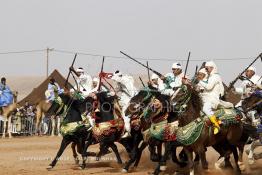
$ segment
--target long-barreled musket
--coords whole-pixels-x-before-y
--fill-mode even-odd
[[[259,56],[254,59],[249,65],[249,66],[244,69],[234,80],[230,82],[228,89],[228,90],[232,89],[234,85],[237,81],[242,75],[242,74],[246,72],[246,69],[247,71],[249,67],[250,67],[260,58],[262,62],[262,53],[260,53]]]
[[[64,86],[67,87],[68,82],[70,74],[71,74],[71,69],[68,73]],[[77,52],[74,57],[73,62],[72,61],[71,67],[73,67],[77,56]]]
[[[188,56],[185,70],[184,77],[185,79],[187,71],[190,58],[191,52],[189,52]]]
[[[148,60],[147,63],[147,69],[148,81],[150,81],[150,77],[149,68]]]
[[[121,51],[119,52],[132,60],[136,62],[142,66],[148,69],[160,77],[163,77],[163,75],[157,71],[151,68],[137,60],[133,58],[125,53]]]
[[[101,77],[100,75],[99,80],[98,92],[101,90],[102,82],[101,83],[102,79],[102,75]],[[101,64],[101,69],[100,73],[102,73],[104,68],[104,64],[105,58],[103,55],[102,66]]]

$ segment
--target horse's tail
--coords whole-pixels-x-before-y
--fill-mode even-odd
[[[247,123],[243,123],[243,132],[241,140],[242,138],[245,139],[247,138],[245,137],[258,138],[258,134],[257,129],[256,127],[252,125]]]

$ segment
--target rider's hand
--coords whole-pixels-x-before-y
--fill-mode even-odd
[[[74,67],[72,66],[70,66],[69,69],[70,71],[74,71]]]

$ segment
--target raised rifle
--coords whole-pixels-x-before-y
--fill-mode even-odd
[[[65,85],[63,86],[67,87],[68,82],[70,74],[71,74],[71,69],[68,73],[65,83]],[[72,61],[71,67],[73,67],[77,56],[77,52],[74,57],[73,62]]]
[[[136,62],[142,66],[148,69],[160,77],[163,77],[163,75],[157,71],[151,68],[137,60],[133,58],[125,53],[121,51],[119,52],[132,60]]]
[[[237,81],[242,75],[242,74],[246,72],[246,69],[247,71],[249,67],[250,67],[260,58],[262,62],[262,53],[260,53],[259,56],[254,59],[249,65],[249,66],[244,69],[234,80],[230,82],[228,89],[228,90],[232,89],[234,85]]]

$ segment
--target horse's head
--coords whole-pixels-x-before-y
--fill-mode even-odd
[[[261,110],[262,102],[262,90],[258,90],[258,89],[256,90],[248,97],[242,101],[242,107],[244,111],[244,112],[248,112],[250,110],[255,109],[257,108]]]
[[[175,93],[172,95],[171,100],[172,106],[173,104],[172,110],[178,115],[179,119],[179,123],[184,126],[186,124],[187,124],[200,116],[200,112],[202,108],[202,101],[199,94],[198,90],[193,86],[189,84],[183,84],[183,85],[176,89],[175,88]]]
[[[167,95],[161,94],[159,91],[158,93],[154,93],[154,95],[151,99],[148,105],[144,110],[143,112],[143,116],[145,119],[156,120],[154,119],[158,120],[159,119],[161,121],[166,119],[170,111],[171,113],[170,102],[170,97]]]
[[[153,96],[153,91],[152,91],[149,89],[143,89],[138,92],[138,94],[133,97],[132,97],[126,110],[125,113],[126,116],[131,115],[137,114],[142,112],[143,110],[148,104]]]

